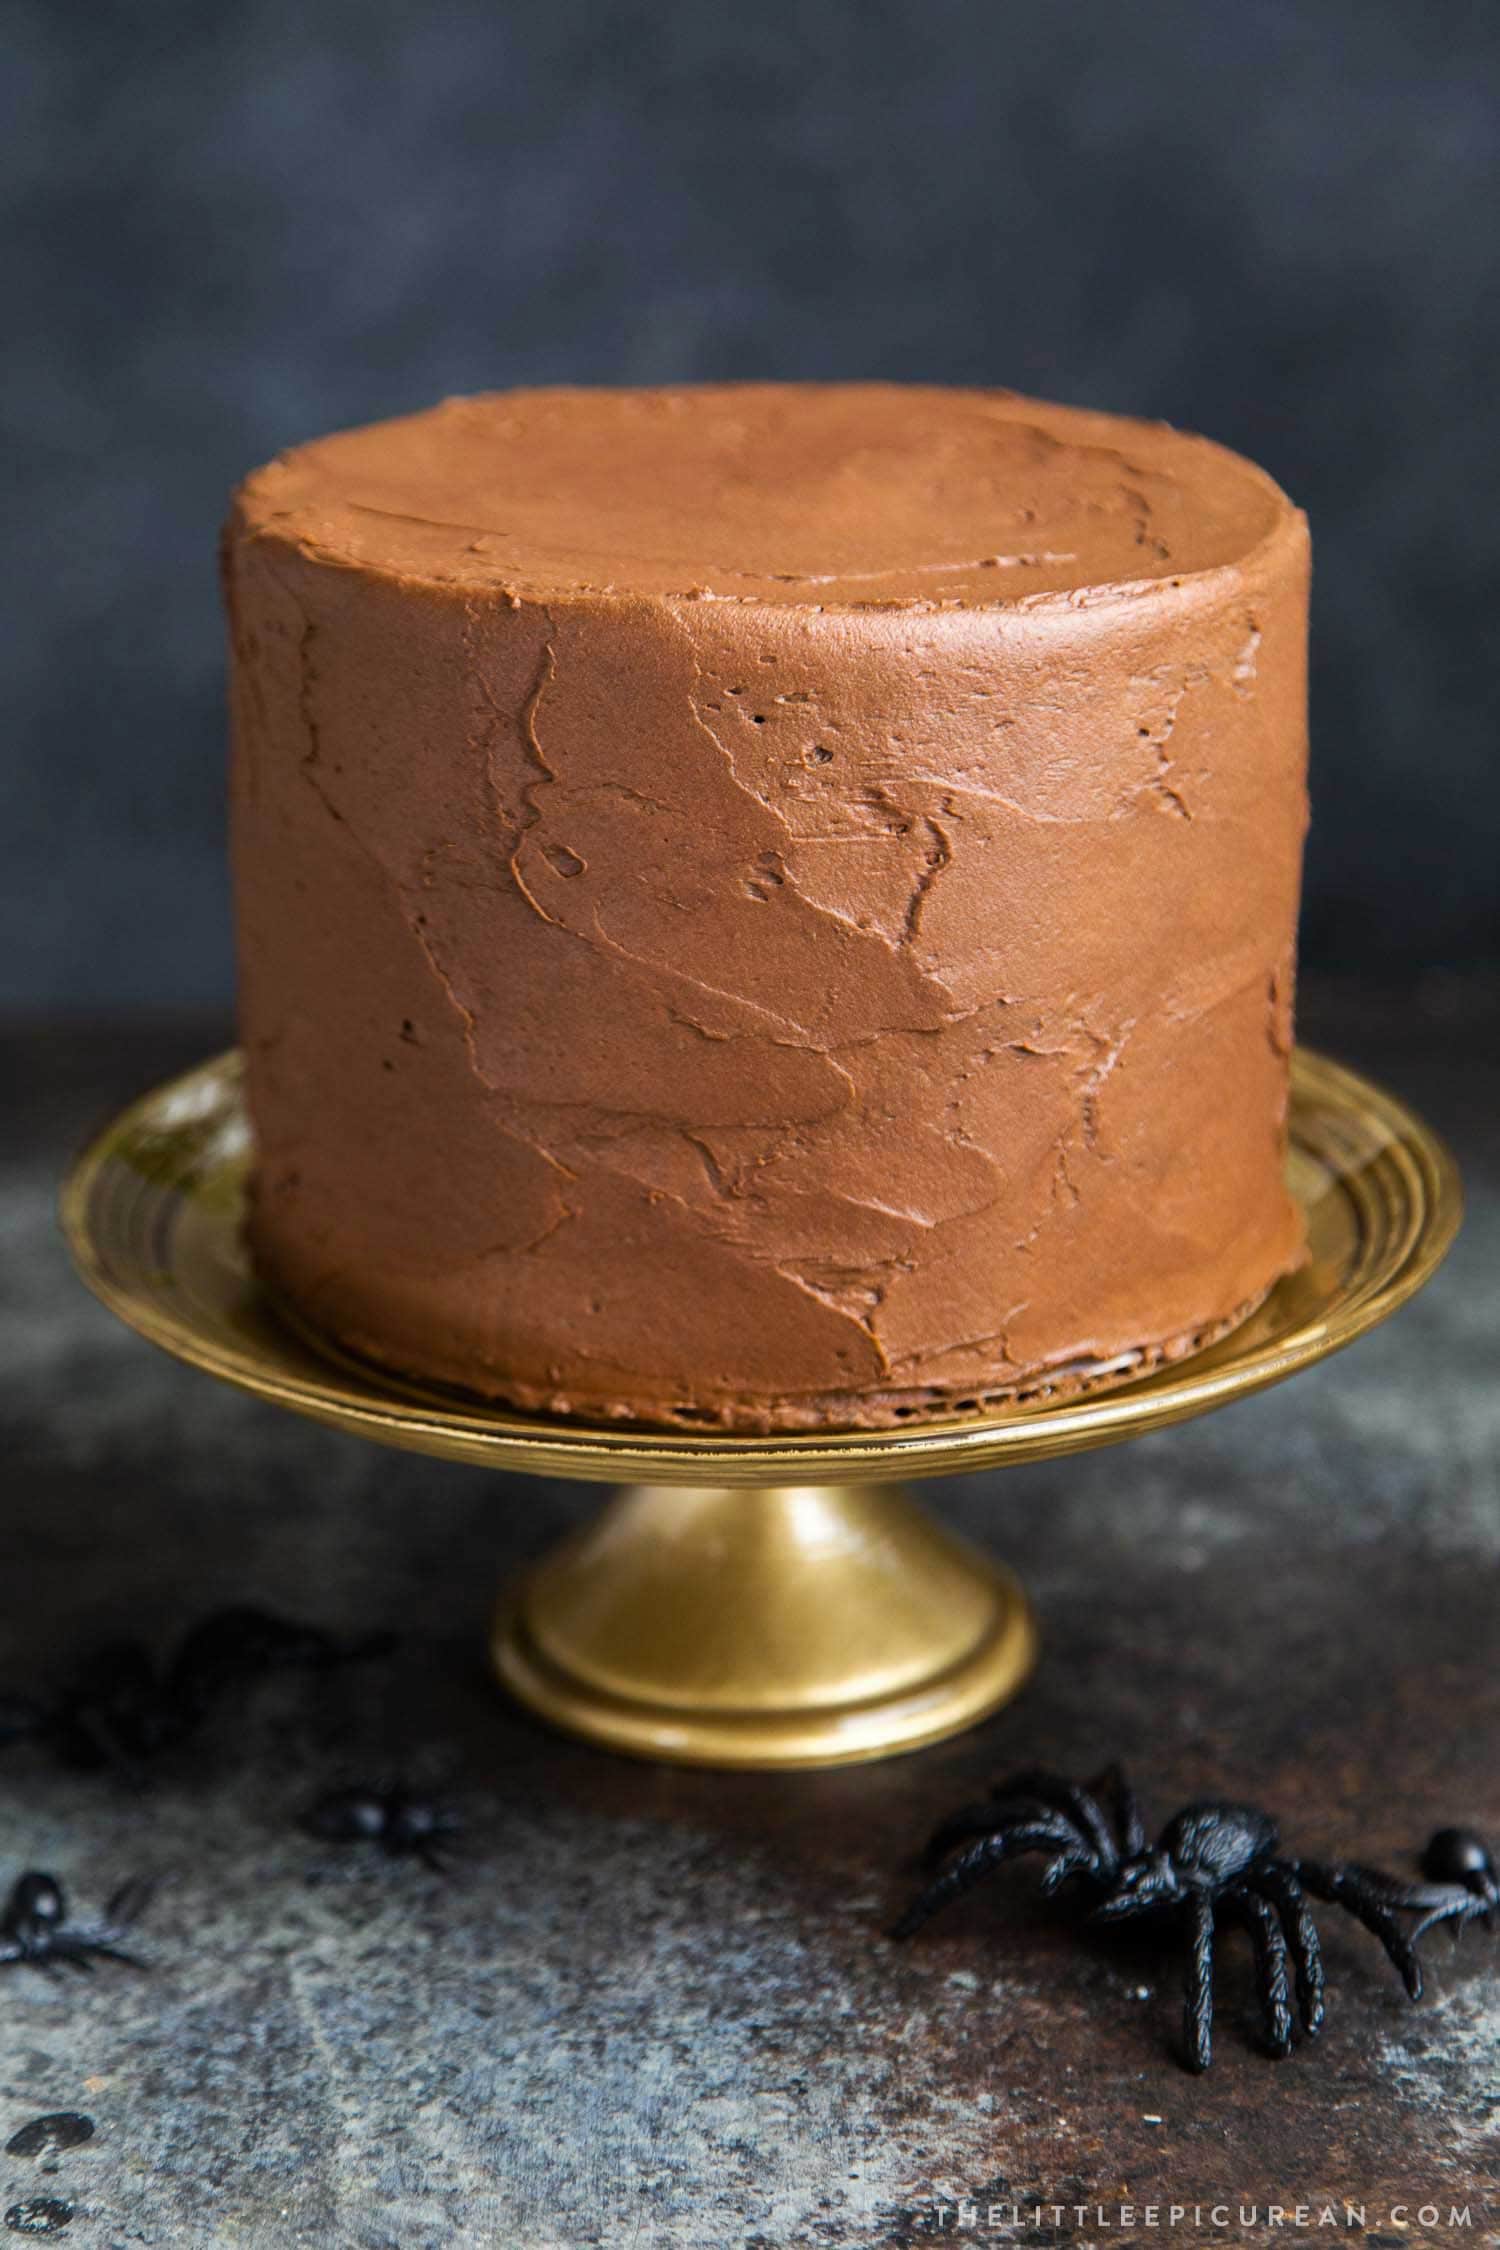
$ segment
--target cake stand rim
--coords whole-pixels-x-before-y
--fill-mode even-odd
[[[402,1381],[371,1363],[319,1353],[309,1333],[274,1319],[275,1349],[224,1348],[208,1328],[111,1274],[94,1222],[94,1198],[102,1175],[136,1133],[175,1100],[209,1089],[244,1116],[240,1050],[231,1048],[149,1089],[121,1110],[87,1142],[65,1175],[58,1204],[63,1234],[80,1279],[123,1323],[170,1355],[247,1393],[325,1424],[405,1451],[578,1481],[704,1484],[856,1483],[952,1474],[1095,1449],[1192,1418],[1280,1382],[1348,1345],[1393,1314],[1426,1284],[1450,1250],[1464,1215],[1460,1169],[1445,1140],[1398,1096],[1349,1066],[1299,1043],[1292,1057],[1292,1117],[1315,1090],[1343,1118],[1378,1126],[1409,1157],[1419,1183],[1408,1195],[1401,1252],[1355,1297],[1335,1296],[1316,1318],[1240,1357],[1234,1351],[1235,1330],[1212,1350],[1226,1356],[1205,1367],[1203,1352],[1056,1404],[1034,1403],[874,1430],[773,1433],[765,1436],[565,1422]],[[1334,1168],[1340,1186],[1360,1175]]]

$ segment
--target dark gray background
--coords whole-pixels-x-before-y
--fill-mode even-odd
[[[14,455],[4,636],[6,813],[0,838],[0,1001],[77,1005],[218,999],[231,977],[221,835],[222,673],[212,544],[230,482],[282,446],[334,425],[417,407],[451,391],[531,381],[859,375],[1001,384],[1194,425],[1262,460],[1311,512],[1317,551],[1314,706],[1316,814],[1304,939],[1310,963],[1384,973],[1500,952],[1500,789],[1489,705],[1500,636],[1500,323],[1493,244],[1500,199],[1500,18],[1490,0],[754,0],[545,0],[523,6],[407,0],[158,0],[152,6],[3,0],[4,424]]]

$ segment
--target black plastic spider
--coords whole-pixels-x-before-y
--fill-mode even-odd
[[[1500,1909],[1500,1872],[1488,1844],[1474,1832],[1452,1826],[1433,1833],[1420,1858],[1420,1870],[1434,1888],[1434,1899],[1410,1935],[1414,1945],[1435,1925],[1451,1923],[1455,1940],[1467,1921],[1481,1920],[1487,1929],[1494,1930]],[[1455,1887],[1465,1894],[1462,1904],[1452,1899]]]
[[[1093,1920],[1116,1921],[1140,1915],[1173,1915],[1186,1929],[1189,1948],[1185,2023],[1188,2066],[1203,2071],[1212,2061],[1214,1926],[1227,1916],[1248,1927],[1253,1943],[1268,2047],[1278,2058],[1289,2053],[1296,2035],[1316,2036],[1324,2021],[1324,1976],[1320,1943],[1306,1897],[1342,1906],[1380,1940],[1414,2001],[1423,1987],[1415,1941],[1438,1923],[1489,1919],[1496,1906],[1495,1865],[1481,1840],[1460,1831],[1441,1831],[1424,1854],[1425,1884],[1412,1885],[1363,1866],[1280,1856],[1277,1826],[1264,1812],[1235,1804],[1201,1803],[1179,1812],[1150,1845],[1134,1794],[1116,1767],[1082,1787],[1038,1768],[1022,1771],[993,1791],[989,1801],[960,1809],[938,1828],[927,1847],[926,1864],[942,1868],[895,1925],[891,1935],[904,1939],[1007,1859],[1032,1852],[1049,1856],[1040,1887],[1046,1896],[1075,1883],[1086,1896]],[[1405,1911],[1422,1917],[1409,1933],[1396,1917]]]
[[[17,1878],[0,1913],[0,1966],[30,1965],[47,1971],[60,1963],[87,1973],[97,1958],[104,1958],[144,1970],[146,1965],[120,1943],[149,1900],[150,1886],[136,1879],[121,1885],[108,1901],[102,1924],[73,1924],[68,1918],[66,1895],[60,1881],[46,1872],[30,1871]]]
[[[165,1664],[159,1667],[140,1643],[122,1642],[98,1650],[81,1664],[58,1697],[48,1702],[26,1696],[0,1695],[0,1749],[24,1738],[46,1742],[65,1766],[87,1771],[148,1760],[183,1743],[198,1730],[216,1703],[276,1668],[319,1669],[384,1653],[393,1643],[388,1634],[345,1643],[316,1627],[247,1605],[216,1611],[189,1630]]]
[[[328,1793],[313,1804],[302,1817],[302,1825],[310,1835],[329,1842],[374,1842],[390,1857],[415,1856],[435,1873],[449,1873],[442,1847],[460,1832],[462,1824],[455,1812],[400,1789],[384,1790],[358,1786]]]

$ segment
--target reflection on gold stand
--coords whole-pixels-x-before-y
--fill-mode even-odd
[[[1188,1359],[1104,1391],[876,1431],[758,1438],[598,1427],[521,1414],[407,1383],[316,1345],[277,1316],[250,1270],[239,1225],[251,1152],[237,1055],[222,1056],[136,1102],[81,1157],[63,1189],[62,1220],[82,1278],[125,1322],[178,1357],[251,1393],[341,1429],[424,1454],[557,1477],[627,1482],[596,1520],[504,1593],[492,1642],[499,1676],[533,1709],[567,1730],[633,1754],[720,1766],[788,1767],[872,1759],[937,1739],[970,1724],[1012,1696],[1033,1662],[1036,1636],[1024,1595],[1010,1573],[931,1522],[895,1482],[1094,1448],[1198,1414],[1293,1374],[1382,1321],[1429,1278],[1454,1238],[1462,1209],[1457,1170],[1442,1143],[1393,1096],[1305,1049],[1294,1059],[1290,1179],[1308,1220],[1311,1259],[1233,1333]]]
[[[909,1748],[963,1726],[1007,1699],[1030,1669],[1036,1642],[1026,1599],[1011,1575],[929,1521],[896,1486],[776,1485],[758,1487],[641,1485],[621,1490],[594,1523],[544,1561],[501,1605],[492,1646],[499,1675],[523,1700],[561,1725],[622,1750],[728,1766],[832,1763]]]

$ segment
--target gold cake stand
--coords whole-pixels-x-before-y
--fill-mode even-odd
[[[1452,1242],[1462,1213],[1458,1170],[1441,1141],[1392,1095],[1327,1059],[1299,1049],[1294,1061],[1289,1182],[1307,1217],[1311,1259],[1234,1332],[1188,1359],[1095,1392],[871,1432],[754,1437],[596,1426],[518,1413],[406,1382],[322,1347],[279,1318],[251,1271],[240,1228],[251,1150],[238,1055],[225,1055],[154,1091],[125,1111],[78,1160],[63,1189],[62,1224],[83,1280],[129,1326],[183,1360],[260,1397],[347,1432],[437,1457],[562,1478],[624,1483],[600,1514],[503,1594],[491,1645],[501,1680],[548,1721],[619,1751],[693,1764],[774,1768],[860,1761],[914,1748],[969,1725],[1013,1695],[1033,1664],[1037,1639],[1026,1598],[1012,1574],[929,1520],[895,1482],[1092,1449],[1197,1415],[1292,1375],[1381,1322],[1429,1278]]]

